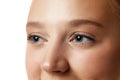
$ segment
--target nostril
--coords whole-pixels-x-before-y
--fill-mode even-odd
[[[57,73],[61,73],[61,71],[54,71]]]

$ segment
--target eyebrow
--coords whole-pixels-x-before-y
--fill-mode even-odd
[[[104,26],[100,23],[96,21],[89,20],[85,19],[78,19],[69,21],[68,22],[67,24],[70,26],[75,27],[82,25],[88,25],[89,24],[97,26],[95,27],[103,28]],[[34,27],[38,27],[43,28],[44,26],[44,24],[40,22],[34,21],[29,21],[28,23],[27,21],[26,27],[30,27],[33,26]]]
[[[41,29],[44,25],[42,23],[34,21],[29,21],[28,23],[27,21],[26,27],[41,27]]]
[[[77,26],[75,27],[82,25],[89,25],[87,24],[95,25],[97,27],[103,28],[104,26],[100,23],[96,21],[89,20],[85,19],[80,19],[82,20],[73,20],[69,22],[70,25],[74,27]]]

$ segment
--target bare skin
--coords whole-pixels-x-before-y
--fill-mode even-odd
[[[29,80],[120,80],[120,33],[119,22],[116,18],[116,16],[110,11],[112,11],[108,4],[107,0],[33,0],[28,19],[28,21],[26,29],[28,37],[27,49],[26,54],[26,66]]]

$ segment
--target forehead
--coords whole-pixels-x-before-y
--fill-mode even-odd
[[[105,18],[107,19],[111,10],[110,10],[108,5],[107,0],[33,0],[32,5],[30,11],[29,18],[28,16],[28,21],[38,21],[42,22],[55,23],[61,21],[67,21],[71,20],[70,21],[74,19],[89,19],[96,20],[96,21],[100,19],[103,20],[101,19],[105,20]]]

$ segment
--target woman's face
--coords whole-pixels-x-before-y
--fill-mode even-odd
[[[28,19],[27,27],[26,27],[28,38],[26,57],[26,66],[29,80],[120,80],[120,29],[119,22],[116,17],[109,5],[107,1],[108,0],[33,0]]]

